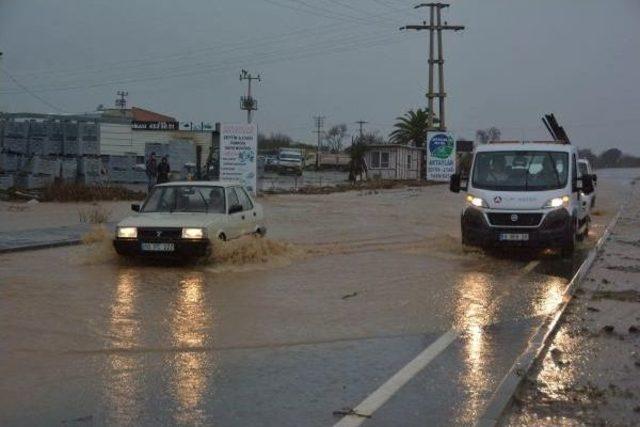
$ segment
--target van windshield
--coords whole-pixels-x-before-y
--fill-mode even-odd
[[[564,188],[567,184],[568,174],[568,153],[564,152],[542,151],[498,151],[494,152],[477,152],[473,168],[472,179],[473,187],[481,189],[509,191],[540,191]]]

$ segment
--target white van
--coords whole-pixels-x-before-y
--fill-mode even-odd
[[[573,252],[576,242],[588,234],[590,220],[589,211],[582,200],[582,193],[590,195],[593,191],[593,180],[591,175],[581,175],[578,170],[578,151],[576,147],[562,142],[496,142],[476,147],[468,179],[463,183],[459,174],[451,175],[450,188],[453,192],[467,191],[466,202],[461,215],[462,244],[485,247],[498,246],[531,246],[545,248],[561,248],[565,255]]]

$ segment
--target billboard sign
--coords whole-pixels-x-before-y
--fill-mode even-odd
[[[255,195],[257,190],[257,126],[254,124],[222,124],[220,131],[220,180],[239,182],[249,191]]]
[[[439,182],[448,182],[451,175],[455,173],[456,169],[456,143],[452,133],[448,132],[428,132],[427,137],[426,149],[427,151],[427,180]]]

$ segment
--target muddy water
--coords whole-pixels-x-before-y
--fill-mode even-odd
[[[129,425],[255,424],[257,415],[266,425],[286,425],[291,413],[305,417],[309,425],[327,425],[334,421],[330,412],[341,404],[356,404],[437,336],[454,326],[464,333],[457,353],[444,359],[451,363],[448,381],[462,403],[438,406],[443,418],[466,424],[475,419],[506,364],[503,337],[489,332],[493,325],[538,317],[554,309],[574,265],[551,254],[539,254],[542,263],[531,275],[522,272],[532,255],[490,254],[464,249],[459,245],[459,211],[463,197],[450,194],[444,186],[410,189],[301,196],[270,196],[263,200],[268,217],[269,239],[242,239],[217,247],[212,262],[190,266],[169,266],[124,262],[115,256],[104,233],[95,231],[84,246],[0,256],[0,346],[0,424],[56,424],[62,422]],[[614,211],[625,187],[603,176],[592,235],[581,249],[588,249]]]

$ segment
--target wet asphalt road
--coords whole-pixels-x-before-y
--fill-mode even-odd
[[[270,219],[271,243],[242,242],[214,264],[193,266],[164,266],[123,263],[112,254],[108,242],[89,247],[66,248],[0,256],[0,425],[328,425],[341,421],[332,412],[356,406],[445,333],[455,331],[455,339],[373,414],[363,425],[469,425],[477,419],[497,385],[544,316],[556,308],[569,277],[612,214],[624,189],[614,177],[601,177],[600,210],[592,235],[572,260],[548,254],[464,252],[460,247],[456,219],[461,202],[446,192],[445,186],[375,193],[273,197],[264,201]]]

